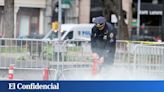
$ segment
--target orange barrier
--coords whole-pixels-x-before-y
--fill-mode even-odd
[[[8,79],[11,80],[14,78],[14,67],[15,66],[11,65],[9,67],[9,72]]]
[[[49,78],[49,70],[47,66],[43,71],[43,80],[48,80]]]

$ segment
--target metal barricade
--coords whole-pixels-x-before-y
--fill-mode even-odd
[[[87,41],[53,41],[38,39],[20,39],[6,38],[2,38],[1,40],[0,38],[0,42],[5,41],[5,44],[1,44],[0,47],[0,69],[8,69],[11,64],[13,64],[16,70],[25,70],[29,72],[29,70],[32,71],[41,70],[41,71],[45,69],[45,67],[48,67],[52,72],[54,69],[55,73],[51,73],[51,79],[56,79],[55,76],[58,76],[62,71],[71,69],[75,70],[73,69],[91,68],[92,61],[91,58],[91,54],[90,43]]]
[[[155,77],[160,79],[164,79],[164,56],[163,58],[164,54],[164,47],[158,46],[152,46],[142,45],[138,45],[135,47],[134,54],[134,73],[137,78],[137,74],[142,73],[143,73],[143,76],[148,75],[146,76],[152,77],[150,76]]]
[[[49,44],[42,41],[38,39],[16,39],[6,38],[2,38],[4,39],[0,39],[1,41],[4,40],[6,44],[0,45],[0,68],[6,68],[6,69],[8,68],[10,64],[14,64],[16,68],[30,68],[28,69],[33,68],[45,68],[43,67],[48,66],[48,62],[49,63],[47,58],[44,58],[44,55],[45,49]]]
[[[66,41],[64,42],[43,40],[39,39],[18,39],[6,38],[2,38],[4,39],[0,39],[0,43],[3,40],[5,40],[6,44],[0,45],[0,59],[1,68],[8,68],[9,64],[13,64],[16,65],[17,68],[36,68],[36,67],[40,68],[46,66],[50,63],[59,61],[60,62],[86,62],[91,61],[91,52],[90,43],[87,41]],[[59,58],[58,56],[59,53]],[[41,66],[39,65],[42,64]]]
[[[61,46],[60,44],[60,49],[57,50],[61,50],[55,53],[58,53],[58,59],[59,57],[58,61],[59,61],[57,66],[56,67],[58,71],[58,76],[57,74],[56,79],[62,79],[60,80],[67,79],[72,79],[70,78],[74,79],[75,77],[76,76],[72,76],[76,74],[83,76],[82,73],[83,70],[84,72],[89,71],[91,73],[92,69],[91,71],[92,63],[92,59],[91,55],[92,55],[90,44],[91,43],[87,41],[77,40],[66,40],[66,42],[65,40]],[[52,66],[52,65],[57,65],[55,64],[54,63],[53,61],[50,65]],[[69,77],[69,73],[71,76],[73,77]],[[53,66],[54,67],[56,66]]]
[[[55,70],[55,73],[51,73],[51,79],[71,79],[67,77],[67,73],[72,74],[72,72],[78,75],[86,74],[83,72],[87,71],[91,72],[92,64],[92,53],[89,41],[72,40],[60,41],[53,41],[37,39],[20,39],[2,38],[1,40],[0,38],[0,43],[3,41],[3,44],[0,44],[0,65],[0,69],[8,69],[11,64],[13,64],[15,68],[15,69],[19,69],[21,70],[25,69],[32,70],[42,70],[46,67],[47,67],[51,70]],[[159,44],[157,43],[153,44],[149,43],[148,44],[144,44],[144,42],[134,42],[118,40],[116,45],[116,49],[114,67],[124,67],[133,72],[133,75],[137,77],[139,74],[140,76],[141,72],[144,77],[144,74],[159,77],[164,80],[164,56],[164,49],[163,44]],[[62,76],[63,78],[60,77]]]
[[[87,62],[62,62],[64,63],[59,63],[60,68],[59,66],[58,70],[59,68],[57,75],[54,76],[54,79],[61,80],[66,80],[75,79],[73,80],[77,79],[81,79],[85,78],[82,76],[91,75],[92,73],[92,64],[91,62],[85,63]]]
[[[62,61],[66,62],[71,61],[75,61],[80,62],[78,61],[86,62],[91,60],[91,56],[92,54],[91,49],[90,42],[86,41],[82,41],[78,40],[74,41],[73,40],[69,40],[65,41],[63,45],[66,45],[62,47],[66,47],[67,52],[65,54],[65,59]]]
[[[114,64],[116,66],[120,66],[118,67],[123,66],[125,66],[123,67],[129,66],[130,62],[130,55],[129,50],[130,52],[129,48],[130,50],[130,45],[128,41],[122,40],[117,40],[116,47],[115,57]]]
[[[130,41],[117,41],[116,49],[115,60],[114,66],[119,67],[123,67],[132,72],[133,78],[131,79],[164,79],[164,61],[163,63],[164,57],[163,59],[164,51],[163,43],[152,42],[148,42]]]

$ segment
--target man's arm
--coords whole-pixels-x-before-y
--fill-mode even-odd
[[[96,42],[97,36],[95,27],[93,27],[91,33],[91,44],[92,52],[96,52]]]
[[[115,28],[110,24],[108,24],[108,29],[106,30],[110,31],[108,33],[107,45],[106,48],[107,50],[111,50],[111,48],[115,48],[116,44],[116,37],[117,33]]]

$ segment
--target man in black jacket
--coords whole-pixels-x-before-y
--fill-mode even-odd
[[[104,59],[104,61],[102,65],[104,66],[111,65],[114,63],[115,48],[116,44],[116,31],[112,24],[108,23],[104,17],[100,16],[101,17],[96,17],[94,21],[95,25],[92,29],[91,38],[91,46],[93,54],[97,54],[99,57]]]

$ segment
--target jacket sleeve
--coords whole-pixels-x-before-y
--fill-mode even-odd
[[[115,28],[114,27],[110,27],[109,29],[108,27],[108,32],[109,30],[108,35],[107,43],[105,44],[107,44],[106,49],[110,51],[111,49],[115,49],[116,45],[116,37],[117,33]]]
[[[97,36],[96,35],[96,31],[94,27],[93,26],[91,33],[91,46],[92,52],[96,52],[96,44],[97,46],[96,42]]]

